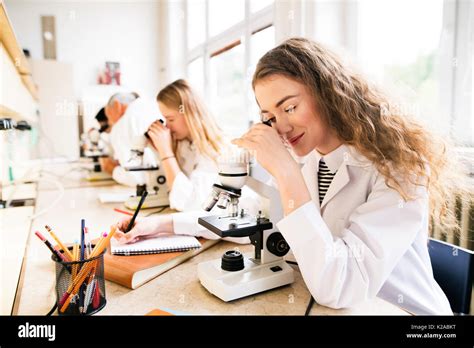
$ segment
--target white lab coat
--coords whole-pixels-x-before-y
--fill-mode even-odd
[[[427,190],[422,186],[412,187],[418,198],[405,203],[398,192],[388,187],[383,176],[378,172],[373,164],[350,146],[342,145],[337,149],[323,158],[331,171],[338,170],[320,207],[317,174],[321,155],[315,150],[308,156],[302,172],[312,200],[295,210],[279,222],[277,226],[290,246],[309,290],[318,303],[333,308],[350,307],[358,302],[378,296],[415,314],[452,314],[448,300],[434,279],[427,247],[429,210]]]
[[[162,118],[159,111],[158,106],[156,101],[140,97],[129,104],[124,114],[112,128],[110,135],[110,146],[112,150],[114,159],[118,161],[120,165],[115,168],[112,175],[114,180],[121,184],[134,187],[145,182],[144,174],[140,172],[128,172],[123,168],[126,167],[131,155],[131,151],[135,137],[139,136],[143,136],[152,123],[158,119]],[[156,152],[149,147],[145,148],[144,163],[152,166],[156,164]]]
[[[206,156],[202,155],[194,144],[187,140],[183,140],[178,143],[176,156],[182,159],[179,164],[181,171],[177,174],[175,178],[169,194],[170,208],[180,211],[188,211],[200,209],[211,190],[211,188],[217,178],[218,169],[216,163]]]

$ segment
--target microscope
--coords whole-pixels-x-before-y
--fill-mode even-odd
[[[107,146],[106,142],[102,139],[100,130],[93,128],[88,131],[89,132],[81,134],[81,144],[83,148],[84,157],[92,159],[92,168],[88,169],[88,173],[86,176],[86,180],[90,181],[111,180],[112,176],[102,170],[99,160],[99,158],[107,156]]]
[[[166,177],[162,168],[157,165],[155,160],[156,156],[152,152],[151,148],[147,147],[147,140],[146,135],[134,137],[133,144],[131,150],[131,155],[128,165],[123,168],[127,171],[134,174],[137,182],[135,195],[131,196],[125,201],[124,205],[129,209],[136,210],[143,192],[147,190],[148,194],[143,204],[142,209],[169,206],[168,189],[166,182]]]
[[[278,191],[274,188],[258,180],[250,174],[249,160],[239,159],[219,163],[219,172],[218,177],[221,184],[214,184],[210,195],[203,207],[206,211],[210,211],[216,204],[218,208],[227,209],[223,215],[202,217],[198,219],[198,223],[221,237],[249,237],[254,247],[254,255],[244,255],[237,250],[226,251],[220,259],[203,262],[198,265],[198,276],[202,285],[211,293],[226,302],[289,284],[294,281],[294,271],[282,258],[288,253],[290,248],[281,233],[277,231],[273,224],[282,219],[283,214]],[[261,208],[255,216],[248,214],[242,208],[239,212],[239,199],[241,195],[241,188],[245,185],[262,198]]]

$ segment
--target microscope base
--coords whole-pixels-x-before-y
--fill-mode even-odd
[[[108,180],[112,180],[112,176],[109,174],[105,172],[99,172],[89,171],[86,176],[86,180],[89,181],[97,181]]]
[[[278,260],[270,263],[262,264],[256,263],[247,257],[244,257],[244,269],[234,272],[226,271],[221,268],[221,259],[213,260],[198,264],[198,276],[202,285],[210,292],[219,298],[226,302],[241,298],[285,285],[290,284],[294,281],[294,270],[283,260]]]
[[[169,200],[167,196],[153,194],[149,194],[146,198],[142,206],[142,209],[161,207],[169,206]],[[137,207],[141,198],[136,196],[130,196],[124,203],[125,207],[129,209],[133,210],[137,209]]]

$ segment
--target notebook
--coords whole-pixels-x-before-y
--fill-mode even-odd
[[[207,240],[199,237],[200,249],[193,249],[186,251],[172,252],[156,254],[123,256],[121,255],[112,255],[108,247],[104,259],[105,265],[104,270],[105,279],[119,284],[131,289],[135,289],[173,268],[179,265],[198,254],[218,243],[220,239],[212,240]]]
[[[123,256],[131,255],[154,254],[181,251],[186,251],[192,249],[197,249],[201,247],[201,245],[195,236],[170,235],[168,236],[163,236],[142,240],[132,244],[119,244],[117,240],[113,239],[111,241],[111,253],[115,255],[125,255]]]

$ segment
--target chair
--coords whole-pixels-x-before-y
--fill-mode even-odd
[[[473,256],[474,252],[448,243],[430,238],[428,246],[432,266],[435,279],[448,298],[453,312],[461,315],[470,313],[470,308],[473,280],[474,260]]]

